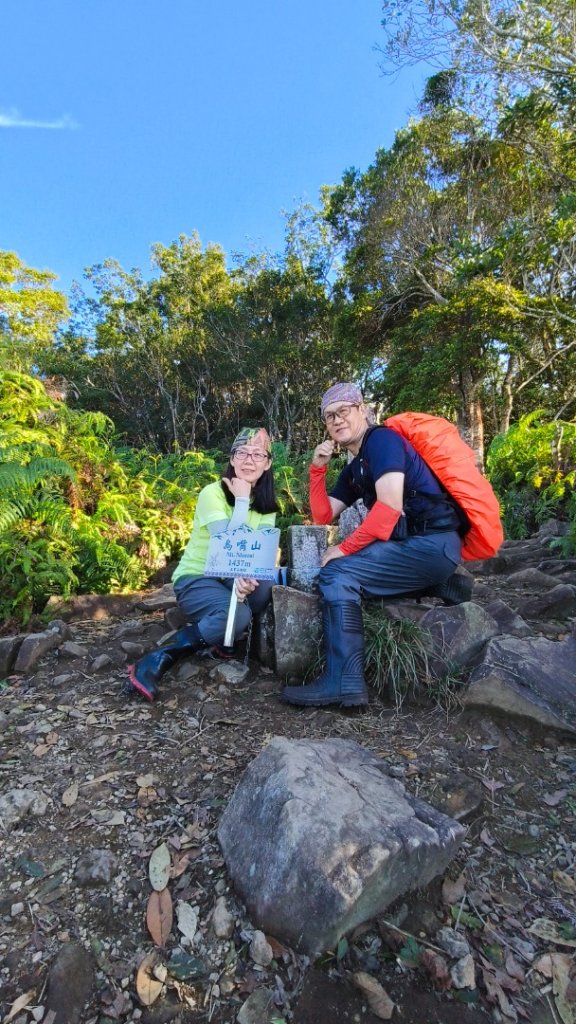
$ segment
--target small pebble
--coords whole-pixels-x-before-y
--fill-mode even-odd
[[[472,955],[468,954],[454,964],[451,969],[450,973],[454,986],[458,989],[475,989],[476,985],[475,978],[475,967]]]
[[[273,951],[264,934],[262,931],[256,930],[253,935],[250,947],[250,956],[256,966],[266,967],[270,964],[273,958]]]

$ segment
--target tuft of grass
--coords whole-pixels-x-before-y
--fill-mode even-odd
[[[365,638],[365,675],[367,681],[381,698],[394,704],[396,712],[400,712],[405,701],[431,701],[447,713],[461,706],[459,691],[463,685],[457,666],[443,660],[434,652],[431,634],[416,622],[408,619],[392,619],[376,606],[362,607]],[[306,673],[304,682],[309,683],[320,675],[324,667],[323,643],[320,638],[316,655]]]
[[[462,684],[453,665],[440,663],[434,655],[431,635],[416,622],[406,619],[392,619],[376,608],[364,608],[363,615],[365,634],[365,671],[367,680],[380,696],[392,701],[399,712],[406,700],[430,699],[445,710],[449,711],[459,706],[458,690]]]

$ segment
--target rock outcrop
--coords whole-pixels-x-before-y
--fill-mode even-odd
[[[401,783],[387,775],[382,760],[352,741],[334,739],[321,742],[295,741],[277,736],[247,768],[221,820],[218,834],[229,873],[259,929],[312,956],[334,947],[341,936],[355,926],[380,914],[402,893],[424,886],[447,868],[465,834],[462,825],[409,794]]]

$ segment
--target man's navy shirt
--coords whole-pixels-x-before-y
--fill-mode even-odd
[[[376,501],[375,483],[382,475],[392,472],[404,473],[404,510],[408,518],[409,529],[416,520],[429,517],[435,519],[454,517],[454,529],[458,529],[458,516],[448,498],[445,503],[438,500],[445,492],[428,466],[410,443],[398,433],[386,427],[376,427],[368,430],[357,456],[342,470],[330,495],[349,507],[361,497],[369,510]],[[426,495],[434,496],[428,501]]]

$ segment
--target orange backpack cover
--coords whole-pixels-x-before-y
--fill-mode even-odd
[[[498,500],[489,482],[477,469],[473,450],[461,437],[456,426],[444,418],[423,413],[408,412],[389,417],[383,424],[406,438],[413,446],[444,487],[466,514],[471,526],[463,539],[461,557],[465,560],[478,560],[494,557],[504,540]]]

